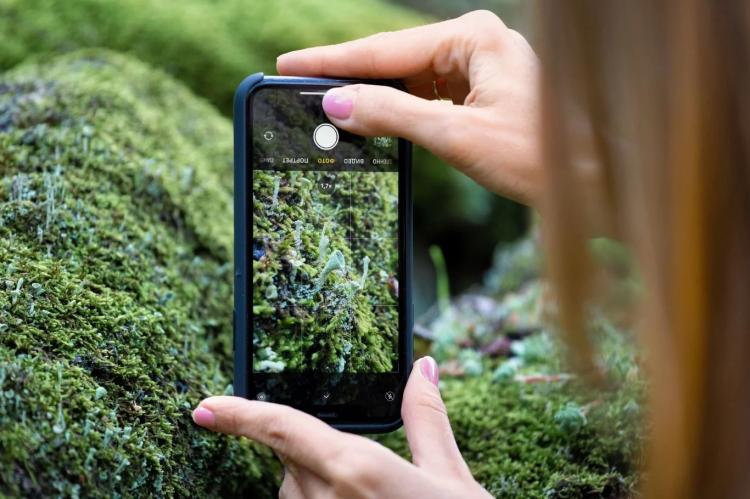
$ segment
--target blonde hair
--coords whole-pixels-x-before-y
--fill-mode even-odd
[[[746,497],[750,488],[750,323],[750,5],[744,0],[707,1],[598,0],[552,1],[538,3],[540,54],[545,72],[542,85],[547,189],[542,211],[550,274],[561,302],[561,323],[585,368],[593,349],[584,331],[584,309],[595,298],[592,277],[595,264],[587,250],[586,238],[603,231],[627,243],[637,258],[645,285],[638,339],[645,351],[650,387],[647,466],[643,490],[651,498]]]

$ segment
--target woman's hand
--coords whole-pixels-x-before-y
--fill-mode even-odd
[[[226,396],[212,397],[203,400],[193,413],[193,419],[198,424],[215,431],[245,436],[271,447],[284,463],[286,471],[279,496],[291,498],[343,497],[350,498],[376,497],[401,498],[455,498],[490,497],[488,493],[474,480],[457,447],[438,388],[438,368],[433,358],[425,357],[416,362],[406,387],[401,411],[407,438],[413,458],[413,465],[380,444],[361,436],[344,433],[311,416],[287,406]]]
[[[361,135],[391,135],[404,137],[430,150],[492,191],[530,205],[537,205],[542,187],[542,178],[539,81],[540,72],[538,59],[525,39],[518,33],[506,27],[498,17],[488,11],[475,11],[453,20],[395,32],[380,33],[363,39],[340,44],[306,49],[283,54],[276,60],[279,74],[310,76],[318,75],[361,78],[393,78],[402,80],[412,95],[388,87],[372,85],[355,85],[329,90],[323,100],[324,110],[335,125]],[[438,95],[443,98],[450,98],[456,106],[436,99]]]

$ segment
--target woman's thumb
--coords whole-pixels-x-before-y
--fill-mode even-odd
[[[405,390],[402,406],[402,417],[414,463],[418,466],[439,474],[453,476],[459,478],[471,478],[471,474],[461,455],[454,438],[445,407],[438,388],[439,368],[432,357],[423,357],[415,363]]]

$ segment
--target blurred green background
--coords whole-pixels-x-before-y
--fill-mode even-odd
[[[223,114],[230,115],[233,90],[246,74],[258,71],[274,74],[276,56],[289,50],[344,41],[386,30],[394,30],[457,16],[474,9],[489,9],[500,15],[507,24],[523,32],[528,32],[528,7],[518,0],[183,0],[179,2],[168,0],[0,0],[0,70],[7,69],[29,58],[39,58],[84,47],[105,47],[130,54],[177,77],[195,92],[215,105]],[[417,316],[427,310],[435,302],[435,274],[428,250],[433,244],[441,248],[445,258],[452,293],[457,293],[480,281],[485,270],[490,267],[494,250],[498,243],[514,240],[525,233],[530,218],[524,207],[490,193],[418,147],[414,156],[415,302]]]

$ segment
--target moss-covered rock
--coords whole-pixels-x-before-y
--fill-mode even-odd
[[[637,495],[644,433],[641,427],[645,386],[637,371],[631,349],[623,344],[619,332],[607,339],[609,387],[595,389],[564,372],[560,354],[553,341],[533,339],[522,340],[533,350],[497,364],[485,359],[483,374],[477,375],[468,371],[459,376],[442,372],[441,390],[459,447],[475,478],[498,498],[619,498]],[[410,457],[403,430],[376,438],[403,456]]]
[[[20,67],[0,77],[0,454],[0,494],[84,496],[276,495],[278,465],[266,449],[195,428],[189,411],[203,396],[225,392],[231,380],[231,129],[228,120],[169,77],[134,60],[104,51],[87,51]],[[497,259],[504,264],[489,282],[501,282],[488,301],[468,300],[472,307],[448,310],[429,326],[452,331],[449,341],[435,341],[432,354],[458,359],[457,377],[444,372],[442,387],[459,445],[478,480],[501,497],[616,497],[631,492],[637,479],[641,382],[630,351],[604,322],[600,326],[608,339],[607,362],[613,385],[596,392],[558,375],[565,370],[558,351],[547,334],[536,333],[514,341],[511,359],[479,356],[491,336],[535,318],[529,304],[542,295],[531,264],[518,280],[503,273],[518,267],[513,257]],[[399,453],[408,455],[402,431],[379,438]],[[309,241],[308,253],[320,252],[320,241]],[[497,316],[484,314],[489,304],[503,313]],[[513,250],[529,262],[523,245]]]
[[[475,478],[498,498],[618,498],[632,496],[636,490],[639,459],[642,442],[639,426],[641,390],[635,387],[603,393],[594,393],[574,384],[558,381],[523,382],[511,378],[493,381],[491,373],[478,377],[460,378],[448,377],[440,385],[459,447]],[[404,456],[409,456],[402,430],[378,439]]]
[[[104,47],[128,53],[165,70],[188,85],[196,94],[208,97],[225,113],[230,113],[234,88],[249,73],[259,71],[275,73],[275,59],[282,52],[357,38],[381,31],[398,29],[427,22],[427,17],[380,0],[258,0],[183,0],[179,2],[168,0],[3,0],[0,4],[0,68],[9,68],[35,54],[51,54],[89,47]]]
[[[21,67],[0,78],[0,406],[0,493],[12,495],[60,494],[67,496],[273,494],[276,466],[267,451],[195,428],[189,412],[204,395],[222,393],[231,381],[231,267],[228,261],[232,242],[231,173],[231,127],[225,118],[165,75],[129,58],[94,50]]]

